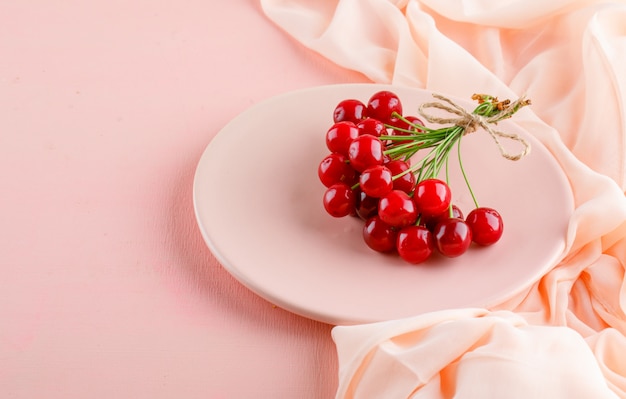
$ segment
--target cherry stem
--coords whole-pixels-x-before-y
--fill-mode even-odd
[[[457,143],[457,149],[458,155],[459,165],[462,175],[470,193],[476,208],[480,207],[479,206],[478,202],[472,189],[465,171],[462,160],[461,151],[461,140],[459,139]]]
[[[423,132],[435,132],[440,129],[435,129],[429,128],[420,124],[415,123],[408,120],[402,115],[395,111],[390,115],[393,117],[404,122],[410,126],[408,127],[412,127],[418,130],[418,131],[398,127],[388,124],[384,125],[388,128],[408,133],[417,134],[420,129]]]
[[[445,179],[447,185],[449,186],[449,157],[446,157],[445,166]]]
[[[408,173],[413,173],[416,177],[416,181],[431,178],[436,178],[445,164],[446,183],[449,183],[449,172],[448,159],[454,145],[457,145],[459,164],[463,177],[476,207],[480,207],[469,182],[468,178],[463,166],[461,154],[461,139],[465,133],[465,127],[456,125],[435,129],[407,120],[404,116],[397,112],[392,112],[393,117],[405,123],[408,127],[397,127],[390,124],[385,124],[386,128],[407,134],[393,134],[381,135],[379,139],[388,141],[391,145],[382,153],[392,159],[401,159],[408,160],[419,151],[423,149],[430,149],[426,156],[406,170],[392,177],[393,181]],[[479,104],[472,113],[491,118],[493,123],[510,117],[521,107],[530,104],[529,99],[509,108],[509,100],[500,102],[494,97],[487,95],[473,95],[472,99],[478,100]],[[356,183],[352,188],[356,188],[360,185]],[[450,206],[450,215],[454,212]]]

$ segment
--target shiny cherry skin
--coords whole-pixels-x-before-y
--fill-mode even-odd
[[[355,123],[355,124],[365,118],[366,114],[366,106],[360,101],[356,99],[346,99],[338,103],[333,113],[333,119],[335,123],[343,121],[349,121]]]
[[[417,210],[414,203],[409,195],[403,191],[397,190],[393,190],[389,193],[381,198],[378,205],[378,214],[382,220],[394,227],[401,228],[415,223],[418,215]]]
[[[396,242],[397,232],[393,227],[386,223],[377,216],[373,216],[366,221],[363,230],[363,238],[365,243],[372,249],[379,252],[392,252],[396,247]]]
[[[473,240],[476,244],[484,246],[491,245],[499,241],[503,233],[503,221],[501,215],[495,209],[484,207],[480,207],[472,210],[468,215],[466,221],[470,228],[472,233]]]
[[[384,123],[389,124],[394,123],[398,119],[392,115],[395,112],[402,115],[402,105],[398,96],[394,93],[390,91],[379,91],[371,96],[367,105],[367,116],[379,120]]]
[[[429,230],[433,231],[437,224],[441,221],[447,219],[451,217],[453,218],[464,219],[463,214],[459,207],[453,204],[451,205],[452,209],[452,217],[450,214],[450,209],[446,209],[443,213],[436,215],[421,215],[420,223],[426,226]]]
[[[386,127],[384,123],[376,119],[372,118],[366,118],[361,121],[356,125],[359,129],[361,134],[369,134],[376,137],[380,137],[382,135],[386,135],[387,133]]]
[[[363,220],[367,220],[372,217],[377,215],[378,209],[379,198],[370,197],[359,188],[354,189],[355,195],[355,215],[359,217]]]
[[[422,132],[422,130],[414,127],[413,125],[417,125],[424,126],[423,122],[420,118],[413,116],[403,116],[409,123],[399,119],[393,123],[394,126],[401,129],[408,130],[418,133]],[[392,129],[392,136],[412,136],[415,134],[397,129]],[[408,143],[414,140],[394,140],[394,143],[399,144]]]
[[[326,144],[330,152],[337,153],[348,156],[348,150],[351,142],[359,136],[359,130],[353,122],[345,121],[341,121],[330,127],[326,133]]]
[[[366,193],[369,196],[376,198],[380,198],[390,192],[393,188],[392,173],[386,166],[380,165],[374,166],[366,169],[360,174],[359,183],[362,191]]]
[[[357,182],[356,175],[356,171],[349,165],[347,157],[338,153],[331,153],[324,158],[320,163],[318,167],[318,177],[324,186],[329,187],[337,183],[345,183],[349,185],[353,185]]]
[[[472,233],[465,221],[455,218],[449,218],[438,223],[433,232],[436,249],[444,256],[452,258],[460,256],[467,251],[472,242]]]
[[[411,225],[403,228],[397,234],[396,248],[400,257],[407,262],[413,264],[418,264],[428,260],[434,251],[434,243],[432,233],[424,226]]]
[[[325,192],[323,198],[323,204],[326,212],[332,216],[337,218],[347,216],[353,212],[355,204],[355,195],[351,188],[347,184],[341,183],[337,183],[328,188]]]
[[[419,118],[415,116],[403,116],[404,120],[399,119],[393,123],[393,126],[405,130],[410,130],[417,133],[423,132],[423,130],[414,126],[417,125],[424,126],[424,122]],[[392,134],[403,135],[408,135],[412,133],[409,133],[394,129]]]
[[[365,134],[354,138],[349,145],[348,150],[348,157],[352,167],[359,172],[362,172],[369,167],[383,164],[384,158],[384,145],[380,139],[371,135]]]
[[[384,165],[392,172],[394,177],[393,181],[393,188],[399,190],[409,193],[413,191],[415,184],[415,176],[412,172],[408,172],[399,177],[395,177],[410,168],[410,166],[408,162],[401,160],[391,160]]]
[[[414,200],[419,212],[425,215],[437,215],[442,213],[447,210],[450,205],[451,199],[451,191],[448,185],[441,180],[434,178],[429,178],[421,181],[417,183],[414,192]]]

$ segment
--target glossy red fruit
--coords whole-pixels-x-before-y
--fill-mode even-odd
[[[431,232],[426,227],[413,225],[402,228],[398,233],[396,244],[397,251],[400,257],[407,262],[414,264],[418,264],[423,262],[430,258],[434,250],[434,243]]]
[[[471,211],[468,215],[466,221],[472,232],[473,241],[480,245],[487,246],[496,243],[501,237],[503,233],[503,221],[501,216],[495,209],[483,207],[479,207]]]
[[[418,214],[414,203],[409,195],[403,191],[397,190],[393,190],[389,193],[381,198],[378,205],[378,214],[383,221],[395,227],[401,228],[415,223],[417,219]]]
[[[379,91],[370,98],[367,105],[367,115],[372,118],[377,119],[387,124],[391,124],[398,120],[393,115],[394,111],[402,116],[402,105],[398,96],[394,93],[390,91]]]
[[[366,221],[363,230],[363,238],[366,244],[372,249],[379,252],[392,252],[396,247],[396,242],[397,232],[393,227],[386,223],[377,216],[373,216]]]
[[[385,165],[392,173],[394,177],[393,182],[393,188],[399,190],[409,193],[413,191],[415,184],[415,176],[412,172],[408,172],[399,177],[396,177],[410,168],[410,166],[408,162],[401,160],[392,160],[385,164]]]
[[[451,197],[451,191],[448,185],[439,179],[432,178],[430,179],[423,180],[416,184],[413,197],[416,205],[420,213],[424,215],[437,215],[442,213],[450,207]]]
[[[346,156],[336,153],[332,153],[325,157],[320,163],[318,167],[318,177],[324,186],[329,187],[337,183],[345,183],[351,186],[356,183],[356,172],[350,165]]]
[[[392,172],[386,167],[382,165],[377,165],[366,169],[362,172],[359,178],[360,189],[369,196],[376,198],[380,198],[388,193],[393,189]]]
[[[349,121],[355,123],[357,123],[366,117],[366,106],[360,101],[356,99],[347,99],[340,102],[336,107],[333,113],[333,118],[334,122]]]
[[[378,215],[378,208],[379,198],[370,197],[365,193],[360,190],[360,188],[357,188],[354,190],[355,194],[355,214],[363,220],[367,220],[372,217]]]
[[[450,210],[448,209],[442,213],[437,215],[421,215],[420,223],[425,226],[430,230],[433,231],[437,224],[441,221],[450,218],[450,217],[460,219],[464,219],[463,214],[459,207],[455,205],[451,205],[452,209],[452,216],[450,216]]]
[[[348,156],[348,149],[352,141],[359,136],[359,130],[353,122],[345,121],[336,123],[330,127],[326,134],[326,144],[330,152],[337,153]]]
[[[357,123],[357,128],[359,128],[361,134],[369,134],[376,137],[380,137],[382,135],[386,135],[387,131],[384,123],[376,119],[371,118],[367,118]]]
[[[451,258],[460,256],[467,251],[472,241],[472,233],[469,226],[463,220],[455,218],[449,218],[438,223],[433,232],[436,249],[443,255]]]
[[[417,133],[423,132],[423,130],[415,128],[413,124],[424,126],[423,122],[420,118],[413,116],[404,116],[404,120],[405,119],[412,124],[411,125],[403,120],[399,119],[392,124],[402,130],[395,129],[392,130],[392,136],[412,136]],[[414,140],[403,140],[399,141],[397,140],[392,141],[397,144],[407,143]],[[402,131],[404,130],[409,130],[416,133]]]
[[[350,215],[353,212],[355,204],[355,195],[349,186],[343,183],[339,183],[333,185],[326,190],[323,197],[323,205],[328,214],[334,217],[342,217]]]
[[[348,156],[350,163],[355,170],[361,172],[370,167],[383,164],[384,156],[383,154],[384,146],[381,140],[374,136],[365,134],[357,137],[352,140],[348,147]]]

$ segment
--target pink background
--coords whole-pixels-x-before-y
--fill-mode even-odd
[[[212,137],[231,119],[251,105],[279,93],[324,84],[367,81],[362,75],[345,71],[300,46],[268,21],[255,0],[207,1],[55,1],[29,0],[0,3],[0,398],[247,398],[332,398],[337,384],[337,360],[329,326],[293,315],[257,297],[232,278],[215,260],[201,238],[192,209],[192,181],[197,161]]]

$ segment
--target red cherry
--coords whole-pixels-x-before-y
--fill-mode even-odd
[[[360,134],[369,134],[376,137],[380,137],[382,135],[387,133],[384,123],[376,119],[370,118],[366,118],[358,123],[357,126],[360,130]]]
[[[362,191],[368,195],[375,198],[379,198],[390,192],[393,188],[392,175],[391,171],[386,166],[378,165],[366,169],[362,172],[359,178],[359,183]]]
[[[328,188],[324,194],[323,199],[323,205],[328,214],[334,217],[342,217],[350,215],[353,212],[355,203],[355,197],[353,192],[349,186],[343,183],[337,183]]]
[[[431,232],[423,226],[418,226],[413,225],[402,228],[398,233],[396,244],[396,248],[400,257],[404,260],[410,263],[415,264],[421,263],[427,260],[432,254],[434,250],[434,244]]]
[[[451,198],[451,191],[448,185],[439,179],[432,178],[418,182],[414,191],[414,200],[419,212],[425,215],[437,215],[443,213],[450,206]]]
[[[468,215],[466,221],[470,228],[472,233],[473,241],[478,244],[483,246],[492,245],[500,239],[503,233],[503,221],[501,216],[495,209],[483,207],[479,207],[471,211]]]
[[[450,210],[446,209],[443,213],[436,215],[421,215],[420,223],[428,228],[429,230],[433,231],[437,224],[441,221],[450,218],[450,217],[454,218],[463,219],[464,217],[462,211],[455,205],[451,205],[452,209],[452,216],[450,216]]]
[[[347,161],[347,157],[338,153],[332,153],[325,157],[320,163],[318,169],[318,176],[321,182],[327,187],[329,187],[337,183],[345,183],[349,185],[352,185],[356,183],[356,172]]]
[[[467,251],[472,241],[472,233],[468,225],[463,220],[455,218],[450,218],[442,221],[436,226],[433,233],[436,247],[441,254],[448,257],[456,257],[461,255]]]
[[[397,190],[392,190],[391,192],[380,198],[378,209],[378,214],[383,221],[395,227],[404,227],[415,223],[417,219],[417,211],[414,203],[409,195],[403,191]]]
[[[353,139],[349,145],[348,150],[348,157],[353,168],[359,172],[362,172],[371,166],[382,165],[384,158],[383,152],[384,150],[384,146],[380,139],[374,136],[365,134],[367,135],[361,135]]]
[[[399,119],[393,123],[393,126],[406,130],[409,130],[418,133],[423,132],[423,130],[415,128],[413,124],[424,126],[423,122],[420,118],[413,116],[403,116],[410,124],[403,120]],[[393,129],[392,134],[394,136],[412,136],[413,134],[409,132]],[[396,144],[401,144],[410,142],[413,140],[403,140],[399,141],[397,140],[392,141]]]
[[[363,220],[366,220],[378,214],[378,207],[379,199],[369,196],[360,190],[360,188],[358,188],[354,190],[355,192],[355,214]]]
[[[355,123],[357,123],[365,117],[366,111],[366,107],[361,101],[354,99],[347,99],[340,102],[336,107],[333,113],[333,118],[334,122],[349,121]]]
[[[330,127],[326,134],[326,144],[328,149],[332,152],[339,153],[346,156],[348,155],[348,149],[351,142],[359,136],[359,130],[353,122],[344,121],[336,123]]]
[[[366,221],[363,230],[363,238],[366,244],[372,249],[379,252],[390,252],[394,250],[396,246],[396,241],[397,233],[395,229],[377,216],[373,216]]]
[[[409,193],[413,191],[415,184],[415,176],[412,172],[407,172],[401,176],[393,179],[393,188],[399,190]],[[396,176],[409,169],[410,167],[409,163],[405,161],[401,160],[392,160],[384,165],[391,171],[393,176]]]
[[[391,115],[395,112],[402,115],[402,105],[398,96],[394,93],[390,91],[381,91],[376,93],[369,99],[367,107],[367,113],[369,117],[376,119],[388,124],[395,122],[398,119]]]
[[[414,126],[417,125],[424,126],[424,122],[419,118],[415,116],[403,116],[404,120],[399,119],[393,123],[393,127],[399,128],[405,130],[410,130],[414,132],[423,132],[423,130]],[[401,131],[394,129],[392,134],[404,135],[412,134],[410,133]]]

